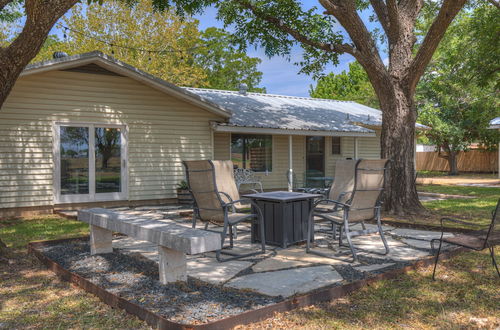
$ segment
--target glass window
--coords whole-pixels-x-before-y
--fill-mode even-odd
[[[231,143],[231,159],[236,167],[249,169],[258,172],[272,171],[272,135],[258,135],[236,134],[232,134]]]
[[[96,193],[121,192],[121,134],[119,128],[105,128],[97,127],[95,130],[95,181]]]
[[[341,153],[341,137],[332,137],[332,154],[336,155],[340,155]]]
[[[78,127],[60,126],[60,177],[61,195],[78,194],[89,194],[89,131],[88,127]]]

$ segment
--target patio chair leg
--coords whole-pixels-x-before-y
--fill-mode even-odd
[[[192,224],[192,228],[196,228],[196,214],[194,210],[193,209]]]
[[[495,259],[494,250],[494,246],[490,246],[489,248],[490,250],[492,261],[493,264],[496,269],[498,275],[500,278],[500,272],[497,264]]]
[[[336,224],[332,222],[331,224],[332,226],[332,239],[335,240],[336,238],[336,234],[337,226]]]
[[[380,209],[377,209],[377,223],[378,229],[386,251],[385,254],[388,254],[390,250],[383,231],[381,223],[380,214]],[[363,227],[364,229],[364,223],[362,223]]]
[[[358,260],[356,252],[350,237],[348,219],[345,213],[344,214],[344,228],[347,240],[350,248],[353,255],[353,262],[357,262]],[[340,233],[339,236],[342,236]]]
[[[365,226],[364,222],[361,222],[362,229],[365,230],[366,230],[366,226]]]
[[[230,244],[230,248],[233,248],[234,247],[233,236],[233,226],[231,225],[229,225],[229,230]]]
[[[435,280],[435,274],[438,261],[438,260],[440,253],[442,245],[442,238],[441,236],[440,242],[436,256],[434,266],[433,272],[432,279]]]
[[[343,237],[342,233],[342,229],[343,227],[341,224],[339,227],[339,246],[342,246],[343,242],[342,235]]]
[[[228,226],[227,222],[225,220],[223,230],[221,234],[221,249],[216,251],[216,258],[219,262],[223,260],[220,257],[221,252],[224,247],[224,242],[227,234]]]

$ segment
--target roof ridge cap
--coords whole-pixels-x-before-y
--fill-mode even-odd
[[[247,92],[246,96],[247,95],[254,95],[270,97],[284,98],[295,99],[300,99],[313,100],[333,102],[346,103],[356,103],[355,101],[341,100],[330,99],[301,96],[286,95],[278,94],[251,92]],[[208,88],[186,87],[183,86],[182,88],[194,90],[207,91],[213,92],[230,93],[239,94],[239,91],[228,90],[214,89]]]

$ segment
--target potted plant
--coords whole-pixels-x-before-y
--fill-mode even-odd
[[[178,204],[185,205],[191,204],[193,203],[193,199],[190,192],[189,193],[189,188],[187,182],[183,180],[177,184],[177,194]]]

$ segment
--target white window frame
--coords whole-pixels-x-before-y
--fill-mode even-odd
[[[55,204],[92,202],[126,200],[128,200],[128,126],[124,124],[90,123],[83,122],[53,122],[53,134],[54,138],[53,147],[54,171],[53,179],[54,201]],[[60,127],[69,127],[87,127],[89,130],[89,194],[75,194],[61,195],[60,150]],[[105,128],[119,128],[121,133],[121,188],[122,192],[104,193],[95,193],[95,129],[100,127]]]

